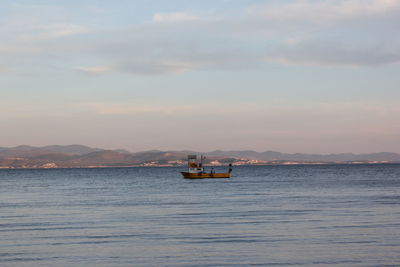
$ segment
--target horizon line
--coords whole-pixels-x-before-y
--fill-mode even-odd
[[[62,145],[57,144],[45,145],[29,145],[25,144],[10,146],[0,146],[0,150],[2,148],[11,149],[20,147],[43,148],[55,146],[65,147],[72,146],[80,146],[92,149],[106,150],[115,151],[120,150],[124,150],[130,153],[137,153],[154,151],[165,152],[188,152],[201,153],[224,152],[244,152],[246,151],[251,152],[262,153],[271,152],[285,154],[297,154],[318,155],[331,155],[350,154],[357,155],[374,154],[387,153],[400,154],[400,152],[387,151],[371,152],[361,152],[363,153],[355,152],[339,152],[335,153],[331,152],[327,152],[323,153],[319,152],[284,152],[276,150],[265,150],[259,151],[261,150],[245,149],[216,149],[208,151],[198,151],[191,149],[169,149],[163,150],[155,148],[142,150],[132,151],[125,148],[101,148],[101,147],[78,144],[74,144]]]

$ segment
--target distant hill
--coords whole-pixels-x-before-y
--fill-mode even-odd
[[[342,153],[340,154],[330,154],[326,155],[320,154],[303,154],[299,153],[293,154],[282,153],[273,151],[260,152],[250,151],[222,151],[216,150],[216,151],[205,153],[205,155],[217,157],[233,157],[250,159],[268,161],[279,161],[283,160],[292,161],[319,161],[338,162],[361,161],[381,161],[400,162],[400,154],[388,152],[377,153],[363,154]]]
[[[50,146],[46,146],[41,148],[46,151],[50,151],[56,153],[63,153],[73,155],[83,155],[89,153],[100,151],[104,150],[103,149],[95,148],[91,148],[86,146],[80,145],[69,145],[63,146],[57,145],[54,145]]]
[[[36,147],[24,145],[19,146],[10,148],[0,147],[0,157],[36,157],[37,155],[52,154],[81,155],[102,150],[104,149],[92,148],[81,145],[65,145],[67,146],[56,145],[40,147]]]
[[[272,151],[258,152],[249,150],[241,151],[224,151],[218,150],[205,153],[190,151],[161,151],[157,150],[145,151],[134,153],[121,149],[115,150],[108,150],[97,148],[93,148],[81,145],[70,145],[64,146],[56,145],[41,147],[28,146],[24,145],[10,148],[0,147],[0,168],[46,168],[63,167],[67,168],[74,167],[101,167],[124,166],[168,166],[185,165],[187,154],[202,154],[206,156],[205,164],[210,164],[215,165],[232,163],[236,165],[257,164],[291,164],[300,163],[304,164],[323,163],[377,163],[381,162],[396,163],[400,163],[400,154],[387,152],[364,154],[354,154],[348,153],[320,155],[322,154],[303,154],[299,153],[291,154]]]

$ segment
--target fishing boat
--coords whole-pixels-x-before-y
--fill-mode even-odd
[[[197,155],[188,155],[188,171],[186,172],[181,172],[183,178],[192,179],[213,178],[230,178],[230,175],[232,171],[232,164],[229,164],[229,168],[228,172],[224,173],[216,173],[213,168],[212,168],[210,172],[205,172],[203,165],[203,161],[205,157],[201,156],[200,158],[200,162],[197,161]]]

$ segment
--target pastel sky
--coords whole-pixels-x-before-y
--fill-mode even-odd
[[[192,149],[197,151],[249,149],[259,151],[274,150],[284,152],[323,153],[400,151],[400,0],[273,0],[114,0],[12,0],[0,2],[0,146],[67,144],[79,144],[110,149],[123,148],[133,151],[153,149],[168,150]]]

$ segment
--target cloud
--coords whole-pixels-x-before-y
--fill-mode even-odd
[[[115,116],[138,115],[157,115],[161,114],[168,115],[174,115],[191,116],[195,114],[215,114],[213,115],[221,114],[240,113],[237,107],[234,108],[229,105],[214,104],[210,103],[185,104],[178,104],[170,103],[168,104],[160,102],[162,103],[153,103],[149,104],[137,103],[122,104],[102,103],[83,103],[74,105],[75,110],[76,108],[92,112],[98,115],[111,115]],[[254,107],[248,106],[245,103],[242,108],[246,109],[246,105],[249,109]]]
[[[317,1],[295,0],[290,2],[273,1],[263,5],[257,5],[236,11],[237,15],[233,16],[226,11],[221,11],[213,17],[218,19],[197,16],[187,12],[157,13],[152,16],[152,21],[131,25],[96,28],[76,23],[59,23],[41,24],[17,23],[0,26],[0,56],[8,62],[18,62],[25,66],[32,62],[50,62],[55,60],[82,72],[89,73],[104,74],[118,72],[136,75],[156,75],[179,74],[197,70],[224,70],[258,68],[267,62],[276,62],[285,64],[335,66],[373,66],[400,62],[400,28],[395,26],[400,22],[400,0],[353,0]],[[102,66],[94,63],[102,61]]]
[[[116,70],[127,73],[136,74],[152,75],[157,74],[178,74],[186,72],[196,68],[194,62],[188,62],[176,60],[152,60],[154,61],[148,60],[139,61],[131,60],[133,61],[119,62],[116,67]]]
[[[142,60],[137,60],[133,59],[129,61],[116,62],[114,65],[102,65],[86,67],[76,67],[77,70],[85,73],[96,74],[102,74],[115,72],[119,72],[138,75],[144,75],[167,74],[176,74],[183,73],[190,70],[194,69],[193,63],[189,62],[172,61]]]
[[[153,56],[150,51],[148,58],[131,58],[116,62],[114,66],[114,70],[119,72],[137,75],[149,75],[172,74],[181,74],[196,70],[208,70],[212,69],[227,70],[231,70],[237,68],[244,68],[244,66],[250,66],[256,64],[247,58],[240,55],[228,54],[224,55],[216,52],[212,55],[203,54],[199,52],[192,54],[188,51],[184,51],[179,54],[174,54],[174,49],[171,49],[171,56],[163,56],[159,58]]]
[[[66,9],[60,5],[53,5],[35,4],[31,5],[14,3],[7,8],[7,4],[5,2],[5,13],[0,26],[0,40],[5,41],[33,41],[60,38],[84,33],[89,31],[89,27],[85,26],[80,23],[74,23],[74,19],[72,17],[68,17]]]
[[[319,118],[322,120],[329,118],[334,119],[358,117],[369,118],[376,118],[374,119],[393,117],[400,112],[400,107],[395,103],[387,103],[384,105],[379,103],[363,101],[333,102],[316,102],[299,104],[287,103],[283,103],[265,106],[265,104],[256,102],[242,102],[233,106],[229,104],[207,102],[207,103],[180,104],[159,102],[147,103],[140,102],[118,103],[92,102],[73,104],[73,109],[77,109],[89,111],[101,115],[115,115],[172,114],[176,115],[179,114],[204,114],[217,116],[224,114],[247,117],[250,113],[253,116],[279,120],[292,117],[304,118],[306,116],[309,118]],[[319,113],[315,113],[317,109]],[[300,122],[305,124],[305,121]]]
[[[174,13],[158,13],[153,15],[153,21],[156,22],[179,22],[190,21],[199,19],[199,18],[189,13],[181,12],[176,12]]]
[[[303,1],[299,0],[286,3],[280,3],[276,1],[268,4],[254,6],[246,10],[248,16],[253,16],[253,31],[263,34],[275,42],[266,49],[265,61],[296,65],[349,66],[371,66],[396,63],[400,63],[400,28],[393,26],[400,23],[400,0],[346,0],[324,1]]]
[[[297,1],[288,3],[276,2],[272,4],[250,8],[237,18],[223,17],[217,20],[203,20],[186,13],[169,13],[157,14],[153,17],[154,23],[138,26],[128,31],[126,36],[141,36],[141,39],[127,37],[118,53],[125,51],[125,58],[114,57],[117,71],[138,74],[163,74],[184,73],[192,70],[207,69],[239,69],[258,68],[265,62],[275,62],[298,65],[345,66],[373,66],[400,62],[400,29],[394,26],[393,21],[400,12],[400,0],[386,0],[382,1],[372,0],[367,1],[347,0],[329,2],[323,1]],[[187,20],[191,23],[158,23],[161,22],[180,22]],[[116,52],[109,51],[110,55]]]
[[[0,73],[10,72],[11,70],[12,69],[8,67],[3,65],[0,65]]]
[[[78,70],[85,73],[95,74],[108,73],[113,71],[113,67],[112,66],[102,65],[98,66],[84,67],[78,67],[77,70]]]
[[[30,29],[32,33],[28,34],[21,35],[20,38],[25,40],[28,39],[36,40],[51,39],[61,38],[65,37],[84,33],[88,32],[88,28],[84,26],[75,24],[54,24],[52,25],[40,25],[32,26]]]
[[[296,22],[302,24],[311,22],[317,24],[334,23],[339,21],[356,19],[384,15],[400,8],[400,0],[344,0],[322,1],[298,0],[287,3],[280,3],[276,1],[267,4],[254,6],[247,9],[248,14],[267,21],[280,22],[287,22],[291,23]]]
[[[324,42],[320,40],[312,40],[308,41],[303,41],[292,44],[283,44],[274,50],[269,52],[271,54],[264,59],[267,61],[277,62],[282,64],[299,65],[345,66],[370,66],[395,63],[400,62],[400,50],[391,50],[379,45],[363,46],[354,46],[347,44],[333,41],[329,42]]]

